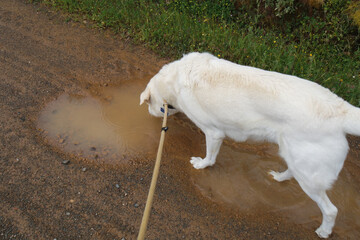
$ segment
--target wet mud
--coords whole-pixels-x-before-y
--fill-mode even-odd
[[[0,239],[136,239],[149,186],[161,128],[161,119],[150,117],[145,106],[139,106],[139,95],[149,80],[170,59],[161,59],[139,46],[135,46],[107,31],[93,29],[88,21],[72,22],[69,18],[40,5],[27,4],[20,0],[0,2],[0,69],[4,70],[0,78],[0,127]],[[277,146],[269,143],[236,143],[227,139],[221,149],[216,164],[212,167],[202,170],[193,169],[189,161],[192,156],[205,156],[205,140],[202,132],[180,113],[169,118],[162,163],[153,207],[146,239],[318,239],[314,231],[320,225],[321,215],[317,206],[302,191],[294,180],[282,183],[276,182],[266,173],[270,170],[281,171],[287,167],[277,155]],[[358,239],[360,235],[360,173],[360,138],[349,136],[350,152],[337,182],[329,193],[329,197],[340,210],[331,239]]]
[[[213,201],[220,202],[242,211],[255,211],[260,210],[279,214],[293,223],[299,224],[310,230],[315,226],[320,226],[322,220],[320,211],[318,207],[302,190],[295,180],[279,183],[273,180],[267,173],[269,170],[284,171],[286,167],[282,160],[275,153],[277,149],[276,145],[267,144],[271,153],[268,155],[258,155],[254,152],[250,153],[224,146],[218,158],[217,166],[207,170],[201,171],[192,176],[193,183],[198,187],[203,194]],[[346,239],[356,239],[360,237],[360,200],[360,194],[355,186],[357,183],[357,177],[352,177],[347,167],[345,167],[334,187],[329,193],[329,197],[339,210],[337,221],[334,231]],[[265,146],[256,143],[253,151],[257,151]],[[350,156],[348,161],[356,160]]]

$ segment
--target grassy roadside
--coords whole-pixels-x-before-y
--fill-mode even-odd
[[[329,17],[317,15],[311,17],[299,14],[297,21],[280,22],[274,27],[260,26],[263,19],[256,15],[249,14],[243,9],[234,7],[233,2],[229,0],[209,1],[189,1],[114,0],[99,1],[95,0],[34,0],[30,2],[40,2],[69,13],[69,20],[87,19],[93,21],[98,28],[110,28],[124,37],[131,37],[135,42],[144,44],[158,53],[175,59],[188,52],[195,51],[207,51],[217,56],[242,64],[298,76],[314,81],[328,88],[354,105],[360,106],[360,48],[350,37],[360,39],[359,34],[347,35],[350,24],[340,17],[330,11],[335,6],[327,6]]]

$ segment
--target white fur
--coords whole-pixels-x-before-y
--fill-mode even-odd
[[[147,102],[149,106],[149,111],[152,115],[161,117],[160,108],[165,101],[176,108],[169,113],[184,112],[205,134],[207,147],[205,158],[192,157],[190,161],[196,169],[201,169],[215,164],[216,158],[225,135],[237,141],[244,141],[250,138],[257,140],[265,140],[279,144],[279,153],[287,164],[288,168],[284,173],[269,172],[275,179],[280,182],[294,177],[307,195],[317,203],[323,215],[323,220],[321,225],[316,231],[319,237],[326,238],[331,234],[337,213],[337,209],[327,197],[326,192],[336,180],[345,160],[348,150],[348,144],[345,137],[346,133],[360,135],[360,109],[354,107],[328,90],[313,82],[297,77],[240,65],[215,57],[207,53],[190,53],[179,60],[164,66],[150,81],[140,98],[140,103]]]

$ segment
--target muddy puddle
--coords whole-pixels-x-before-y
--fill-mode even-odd
[[[133,83],[114,88],[105,88],[100,90],[100,94],[95,97],[90,95],[76,96],[65,94],[48,104],[39,116],[38,125],[46,138],[53,145],[96,164],[102,163],[115,165],[139,158],[155,158],[160,132],[161,120],[150,116],[147,111],[147,106],[139,106],[139,95],[146,85]],[[223,145],[215,165],[209,169],[191,171],[191,181],[201,193],[212,201],[222,204],[239,211],[260,213],[265,212],[279,214],[288,220],[314,230],[321,224],[321,213],[316,204],[305,195],[297,183],[293,180],[280,183],[273,180],[268,174],[268,170],[282,171],[286,169],[285,163],[277,156],[278,146],[267,143],[235,143],[227,140]],[[340,236],[350,239],[360,239],[360,193],[353,187],[356,182],[345,167],[333,189],[329,193],[330,200],[340,209],[334,231]],[[169,118],[170,133],[167,154],[188,161],[191,156],[202,156],[204,152],[204,138],[184,116]]]
[[[38,120],[38,126],[50,143],[74,155],[85,158],[92,163],[101,164],[114,165],[125,162],[131,158],[137,157],[152,156],[155,154],[159,133],[158,129],[161,124],[161,120],[150,116],[147,112],[146,106],[139,106],[139,94],[142,92],[140,87],[123,84],[121,88],[105,88],[100,90],[99,96],[94,97],[90,95],[77,96],[66,94],[60,96],[54,101],[48,104],[41,113]]]

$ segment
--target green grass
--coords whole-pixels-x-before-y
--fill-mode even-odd
[[[315,14],[310,17],[306,14],[299,13],[294,16],[298,19],[288,20],[284,18],[277,18],[278,22],[273,27],[262,24],[265,20],[265,16],[239,8],[235,9],[234,4],[228,0],[211,1],[201,0],[175,1],[127,0],[34,0],[52,6],[68,13],[71,20],[87,19],[92,21],[98,28],[110,28],[121,37],[131,37],[134,42],[143,44],[163,56],[175,59],[191,51],[205,51],[237,63],[298,76],[307,79],[314,81],[328,88],[354,105],[360,106],[360,51],[359,46],[360,38],[358,33],[347,19],[337,12],[345,5],[335,7],[329,4],[324,7],[323,13]]]

